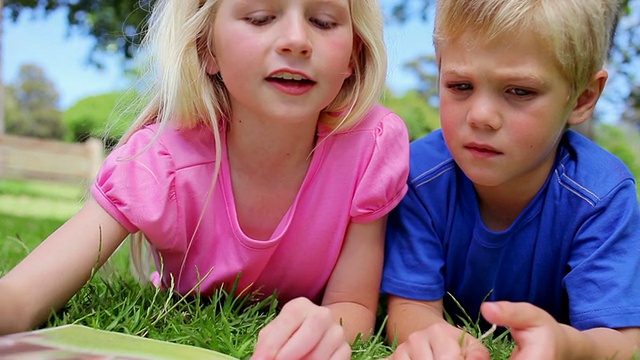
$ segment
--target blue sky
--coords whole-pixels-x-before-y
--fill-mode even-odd
[[[84,97],[124,88],[129,85],[122,74],[118,57],[107,57],[106,68],[100,71],[86,62],[93,40],[89,37],[78,35],[67,35],[66,14],[60,10],[45,17],[24,12],[16,24],[5,17],[3,29],[2,67],[3,81],[9,84],[15,81],[21,65],[27,63],[35,64],[44,69],[46,75],[55,85],[60,95],[60,108],[64,109]],[[402,69],[402,64],[421,55],[432,51],[431,42],[431,29],[430,25],[415,21],[402,26],[388,25],[385,29],[385,36],[389,58],[388,85],[395,93],[401,93],[415,85],[415,80],[412,75]]]

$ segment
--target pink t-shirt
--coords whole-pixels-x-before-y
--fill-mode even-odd
[[[116,149],[107,157],[91,190],[93,196],[110,215],[131,232],[142,231],[151,244],[164,285],[170,284],[173,276],[177,292],[186,293],[211,270],[198,289],[202,294],[209,295],[223,284],[228,292],[240,272],[239,291],[251,286],[267,296],[277,289],[279,299],[286,301],[297,296],[305,296],[316,302],[320,301],[325,286],[337,261],[350,221],[362,223],[379,219],[397,205],[407,190],[409,142],[405,124],[399,117],[381,106],[375,106],[359,125],[349,131],[328,136],[328,130],[320,126],[318,133],[318,146],[312,156],[310,167],[294,202],[269,240],[256,240],[245,236],[238,223],[224,138],[220,175],[211,199],[207,201],[215,166],[214,139],[212,132],[206,127],[179,131],[167,126],[157,137],[158,124],[150,125],[135,133],[126,144]],[[203,219],[193,236],[201,215]]]

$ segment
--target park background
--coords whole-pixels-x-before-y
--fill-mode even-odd
[[[128,7],[147,4],[149,0],[106,0],[66,1],[0,0],[0,5],[4,3],[1,40],[1,79],[4,84],[3,110],[5,129],[8,134],[42,138],[52,138],[68,142],[81,141],[91,136],[103,139],[105,126],[114,122],[126,126],[136,114],[120,111],[118,104],[127,104],[137,95],[139,75],[135,47],[129,48],[136,40],[122,41],[121,32],[131,34],[131,29],[122,24]],[[247,308],[246,303],[220,295],[212,300],[194,302],[146,288],[142,290],[128,275],[125,249],[115,256],[113,272],[107,277],[96,277],[72,300],[64,311],[54,316],[46,326],[77,323],[103,329],[214,349],[243,359],[249,355],[257,332],[275,313],[272,302]],[[433,13],[432,0],[381,0],[385,16],[385,38],[389,55],[388,90],[382,101],[404,118],[413,140],[439,127],[431,35]],[[640,63],[637,58],[640,47],[640,0],[622,0],[625,4],[608,67],[611,77],[590,128],[584,130],[588,135],[625,161],[636,176],[640,176]],[[73,185],[34,181],[0,179],[0,276],[11,268],[44,238],[75,212],[82,204],[85,188],[83,184]],[[369,359],[389,354],[390,349],[379,335],[365,343],[354,347],[354,358]],[[506,358],[512,344],[489,338],[494,359]],[[117,128],[105,140],[107,149],[118,137]],[[474,319],[469,319],[470,329],[474,329]],[[128,16],[127,21],[135,21],[136,16]],[[113,10],[120,5],[126,10]]]

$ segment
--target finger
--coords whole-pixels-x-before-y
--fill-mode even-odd
[[[321,307],[319,307],[307,315],[301,325],[284,344],[278,354],[278,359],[299,359],[304,357],[314,359],[328,359],[342,343],[345,343],[343,329],[333,321],[329,309]]]
[[[491,356],[488,350],[479,340],[475,338],[470,335],[466,334],[465,342],[462,347],[462,358],[466,360],[490,360]]]
[[[557,337],[553,331],[554,325],[557,325],[553,317],[543,310],[529,303],[496,302],[482,304],[481,311],[486,320],[493,323],[510,328],[511,335],[517,345],[510,357],[511,360],[532,360],[544,358],[554,358],[549,355],[555,353],[555,341],[557,341]]]
[[[544,325],[554,320],[550,315],[543,310],[529,303],[518,303],[502,301],[500,302],[486,302],[481,305],[481,312],[484,318],[490,323],[515,329],[525,329]]]
[[[431,338],[429,342],[434,359],[443,359],[441,360],[456,359],[489,360],[490,356],[488,350],[475,338],[466,332],[449,324],[442,323],[440,324],[434,324],[430,336]]]
[[[351,359],[351,348],[345,339],[345,334],[342,327],[331,320],[332,324],[326,332],[311,354],[310,359],[333,359],[337,360],[342,359]],[[330,353],[329,357],[325,356]]]
[[[337,349],[331,357],[330,360],[350,360],[351,358],[352,353],[351,348],[345,341],[343,341],[341,346]]]
[[[275,359],[277,354],[289,339],[298,329],[303,323],[306,313],[305,309],[308,305],[303,298],[292,300],[285,305],[278,316],[268,324],[260,331],[252,359]]]
[[[429,345],[425,344],[421,347],[416,346],[412,347],[406,342],[397,347],[390,358],[392,360],[405,360],[418,359],[431,360],[433,359],[433,355]]]

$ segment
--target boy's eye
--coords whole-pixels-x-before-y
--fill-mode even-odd
[[[512,88],[508,90],[508,92],[516,96],[520,97],[524,97],[529,96],[534,94],[534,92],[532,91],[520,88]]]
[[[447,84],[446,88],[456,91],[465,91],[473,89],[472,85],[469,83],[450,83],[452,84]]]

